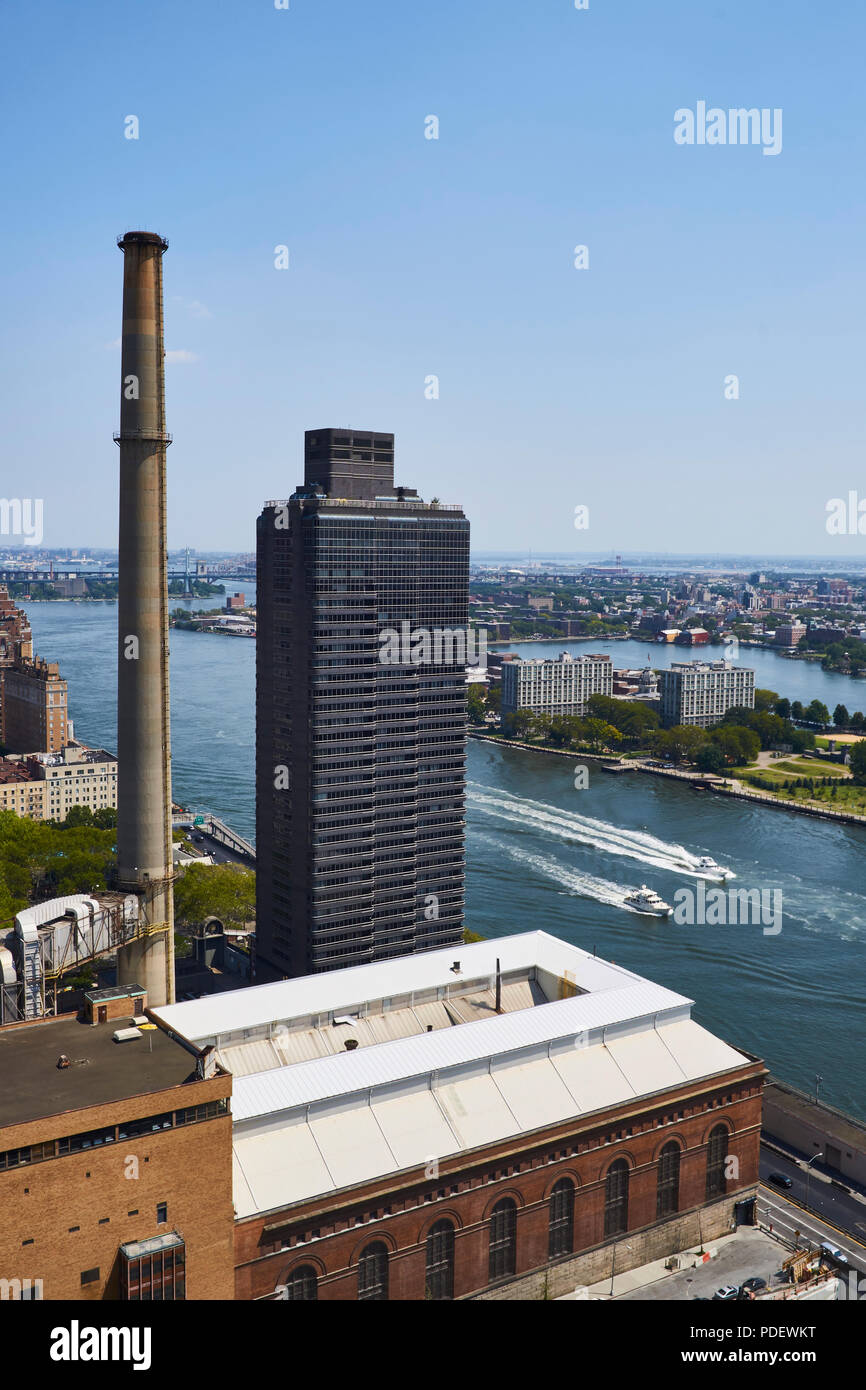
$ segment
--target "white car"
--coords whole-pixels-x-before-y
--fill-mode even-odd
[[[724,1301],[733,1300],[738,1298],[739,1290],[738,1286],[730,1285],[724,1285],[717,1290],[713,1296],[713,1301]]]
[[[823,1255],[831,1259],[837,1263],[848,1265],[848,1258],[837,1248],[828,1243],[822,1243],[820,1248]]]

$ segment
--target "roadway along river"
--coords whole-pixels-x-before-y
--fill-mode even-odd
[[[862,894],[866,831],[700,794],[669,780],[636,774],[609,776],[591,766],[588,788],[574,790],[574,759],[500,748],[472,740],[469,747],[467,925],[490,937],[543,927],[694,998],[699,1022],[762,1057],[793,1084],[812,1089],[816,1072],[823,1076],[822,1096],[866,1118],[866,1051],[862,1044],[866,1007],[866,897]],[[174,797],[190,807],[213,810],[241,832],[254,838],[254,641],[173,631],[171,642]],[[28,604],[38,654],[58,663],[67,679],[77,735],[89,743],[115,748],[116,608],[114,604]],[[646,883],[670,903],[679,888],[697,889],[694,858],[708,853],[737,873],[732,886],[782,892],[782,931],[765,934],[761,925],[685,926],[637,915],[622,906],[623,889]],[[851,711],[866,705],[866,683],[823,673],[819,667],[759,653],[758,682],[792,698],[843,701]],[[618,665],[645,661],[647,648],[633,643],[572,644],[572,650],[609,650]],[[541,646],[528,643],[525,654],[542,654]],[[654,662],[671,652],[649,648]]]

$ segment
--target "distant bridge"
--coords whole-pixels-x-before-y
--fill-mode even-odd
[[[52,571],[41,569],[0,569],[0,582],[50,583],[67,579],[81,578],[99,581],[118,581],[118,568],[104,570],[96,572],[88,568],[65,568]],[[253,583],[257,580],[255,574],[243,573],[225,573],[211,570],[205,573],[188,573],[184,569],[168,572],[168,580],[221,582],[226,580]]]

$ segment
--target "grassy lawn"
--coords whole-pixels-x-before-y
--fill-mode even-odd
[[[866,815],[866,786],[859,786],[848,780],[834,779],[834,785],[809,788],[785,788],[784,782],[791,779],[791,772],[786,773],[778,770],[784,764],[777,764],[767,769],[760,769],[753,766],[729,770],[729,775],[760,792],[787,800],[813,804],[827,809]],[[815,765],[809,760],[796,759],[791,764],[796,776],[833,775],[820,763],[820,774],[804,770],[795,764],[804,763],[811,769]],[[773,783],[771,790],[767,783]]]
[[[846,778],[850,775],[847,768],[842,764],[825,762],[821,760],[804,757],[777,761],[770,764],[766,771],[779,771],[796,776],[810,776],[814,777],[831,776]]]

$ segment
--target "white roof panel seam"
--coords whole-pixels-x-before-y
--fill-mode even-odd
[[[465,1147],[465,1145],[457,1129],[456,1129],[438,1096],[436,1087],[432,1086],[430,1090],[437,1108],[450,1133],[451,1133],[457,1146],[457,1151]]]

